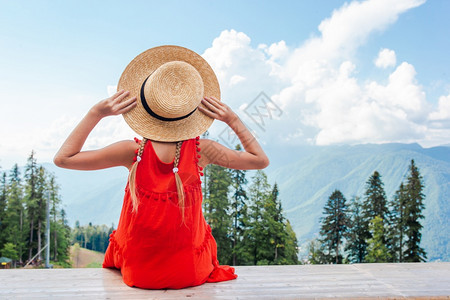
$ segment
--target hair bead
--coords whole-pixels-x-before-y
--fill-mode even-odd
[[[138,155],[136,155],[133,160],[134,162],[130,171],[128,178],[129,185],[131,198],[132,202],[132,210],[133,212],[137,212],[139,201],[137,194],[136,185],[136,175],[137,167],[142,158],[142,156],[144,149],[146,142],[147,144],[148,138],[143,138],[141,142],[139,139],[135,138],[136,143],[140,143],[139,148],[134,152]]]
[[[183,223],[185,222],[185,218],[184,214],[185,208],[185,197],[183,185],[182,181],[178,173],[179,169],[178,168],[180,157],[181,148],[183,141],[179,141],[176,145],[176,150],[174,164],[173,173],[174,171],[176,185],[177,189],[178,199],[178,204],[180,208],[181,214],[181,218]]]

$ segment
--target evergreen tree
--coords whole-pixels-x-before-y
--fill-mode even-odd
[[[365,262],[372,263],[379,263],[388,262],[390,259],[389,253],[384,241],[384,227],[382,217],[377,216],[370,222],[369,229],[372,237],[368,241],[368,252],[365,258]]]
[[[54,260],[58,261],[60,266],[70,267],[69,259],[70,229],[65,218],[65,211],[59,211],[60,198],[57,194],[57,183],[52,175],[48,181],[46,168],[37,165],[34,152],[32,152],[25,168],[24,180],[22,181],[17,163],[12,169],[7,180],[5,172],[0,179],[0,249],[4,248],[7,244],[6,252],[18,254],[13,264],[16,265],[16,259],[21,265],[26,260],[30,260],[36,253],[40,253],[36,261],[40,261],[43,254],[39,251],[43,248],[43,239],[46,227],[46,209],[47,199],[50,195],[50,200],[52,204],[52,220],[50,220],[50,232],[53,239],[51,243],[50,248]]]
[[[44,167],[40,166],[38,170],[37,185],[37,210],[36,219],[37,229],[36,233],[37,237],[37,245],[38,261],[42,261],[42,251],[41,253],[42,245],[42,239],[44,238],[44,234],[46,225],[46,206],[48,198],[47,187],[46,172]]]
[[[279,193],[278,186],[275,182],[270,196],[265,198],[264,204],[264,208],[262,212],[262,233],[266,240],[260,248],[261,257],[260,258],[260,263],[271,264],[298,264],[298,259],[296,251],[297,243],[295,234],[289,224],[289,228],[288,230],[286,221],[283,215],[281,202],[279,198]],[[285,249],[288,245],[289,249]]]
[[[205,218],[211,227],[213,235],[217,243],[219,261],[224,264],[232,264],[232,241],[230,237],[232,222],[232,217],[229,211],[230,204],[229,202],[228,195],[232,181],[230,173],[227,169],[217,165],[208,165],[206,169],[207,179],[207,184],[205,194],[206,196],[203,202],[204,206]]]
[[[87,226],[80,226],[77,220],[75,227],[72,231],[72,243],[77,245],[83,244],[84,248],[95,251],[101,252],[105,253],[109,243],[109,236],[115,228],[104,225],[94,225],[90,222]],[[66,213],[62,210],[61,212],[62,218],[64,221],[64,216],[62,215]],[[62,221],[61,224],[66,224],[66,222]]]
[[[262,170],[258,170],[252,178],[252,183],[249,189],[249,211],[250,223],[249,229],[245,231],[245,236],[248,246],[247,251],[252,258],[252,265],[263,264],[267,264],[267,250],[269,247],[267,238],[264,234],[263,217],[264,204],[267,202],[267,198],[271,196],[271,188],[267,180],[267,176]]]
[[[71,267],[69,248],[70,250],[71,239],[70,235],[71,233],[71,229],[66,218],[66,214],[64,210],[65,209],[61,209],[58,214],[56,223],[53,224],[54,232],[57,232],[53,237],[53,243],[51,240],[51,245],[54,247],[53,252],[56,247],[56,256],[54,253],[53,262],[63,267]],[[54,240],[56,235],[56,241]]]
[[[47,189],[49,194],[50,208],[50,246],[51,258],[53,262],[64,267],[70,267],[69,258],[70,258],[69,249],[71,241],[70,234],[71,234],[71,230],[66,219],[66,215],[64,209],[60,209],[61,199],[59,193],[59,186],[56,182],[56,178],[53,174],[49,174]]]
[[[342,193],[338,190],[335,190],[330,196],[324,208],[324,213],[325,217],[322,218],[322,223],[320,233],[322,237],[321,241],[328,253],[327,254],[330,259],[329,263],[342,263],[343,256],[341,250],[343,247],[343,241],[346,234],[349,222],[347,214],[347,209],[346,200]]]
[[[247,259],[241,258],[243,246],[243,235],[246,228],[246,224],[248,223],[248,215],[246,201],[248,199],[246,191],[244,188],[247,183],[246,174],[246,170],[239,170],[230,170],[233,193],[231,200],[231,207],[232,227],[231,231],[232,249],[232,265],[244,264]],[[241,150],[239,143],[236,147],[237,151]]]
[[[261,211],[261,222],[260,222],[263,240],[258,248],[259,252],[259,257],[258,259],[260,264],[268,264],[277,263],[279,259],[279,253],[284,246],[284,242],[286,238],[284,229],[283,217],[281,214],[281,204],[278,203],[278,187],[276,183],[269,196],[263,198],[263,208]]]
[[[29,261],[34,255],[32,250],[36,249],[35,237],[37,229],[36,222],[37,224],[38,206],[37,184],[38,178],[38,169],[37,162],[35,157],[35,153],[33,150],[28,158],[24,176],[25,178],[25,198],[27,217],[29,238],[28,241],[28,259]]]
[[[346,236],[347,241],[345,249],[347,252],[347,260],[352,263],[362,263],[366,254],[366,250],[367,244],[365,238],[366,235],[365,232],[363,216],[362,204],[359,197],[354,197],[351,202],[348,212],[349,224],[348,233]]]
[[[405,210],[405,234],[407,239],[406,242],[404,254],[404,262],[418,262],[426,260],[426,253],[424,249],[420,247],[421,235],[421,230],[423,227],[420,223],[420,219],[424,218],[422,212],[425,207],[424,203],[425,196],[423,193],[424,186],[422,182],[422,177],[420,174],[419,170],[416,166],[414,160],[411,160],[411,163],[409,167],[409,174],[406,187],[407,198],[407,202]]]
[[[286,230],[287,238],[285,242],[284,252],[284,256],[286,259],[286,263],[289,264],[297,264],[299,263],[298,256],[298,240],[294,231],[288,219],[286,219]]]
[[[6,218],[7,196],[7,177],[6,172],[2,172],[1,174],[0,181],[0,247],[6,243],[5,240],[5,234],[6,224],[5,220]]]
[[[387,205],[387,200],[385,192],[383,187],[384,185],[381,179],[381,176],[376,170],[369,178],[366,184],[367,188],[365,194],[365,201],[363,204],[364,214],[368,224],[372,220],[377,216],[384,220],[388,216],[389,212]]]
[[[389,204],[390,210],[388,231],[387,234],[387,244],[389,251],[390,256],[393,262],[404,262],[403,253],[405,245],[406,210],[406,206],[408,199],[407,190],[404,184],[402,182],[400,186],[395,193],[393,200]]]
[[[58,213],[59,215],[58,207],[61,201],[59,195],[59,187],[53,174],[49,174],[48,187],[50,206],[50,217],[51,221],[50,225],[51,239],[51,247],[52,259],[56,262],[58,259],[58,235],[60,234],[59,230],[58,221]]]
[[[22,264],[24,252],[25,254],[26,239],[24,231],[24,227],[25,211],[23,201],[23,195],[19,169],[17,164],[15,164],[10,172],[7,193],[7,204],[5,216],[5,228],[4,233],[6,243],[12,243],[18,254],[18,260],[20,264]]]
[[[366,242],[366,248],[367,246],[367,242],[372,236],[369,229],[370,223],[375,217],[379,216],[384,222],[389,216],[389,211],[387,205],[387,200],[382,181],[381,176],[378,172],[379,171],[375,171],[369,178],[366,183],[366,188],[364,201],[362,206],[363,210],[363,225],[364,239]],[[385,244],[386,241],[383,236],[383,241]]]

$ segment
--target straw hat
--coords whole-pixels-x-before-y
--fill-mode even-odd
[[[123,115],[125,120],[132,129],[140,135],[151,140],[171,142],[189,139],[201,135],[211,126],[213,119],[200,112],[197,108],[200,104],[203,97],[212,96],[220,100],[220,87],[214,72],[208,63],[198,54],[186,48],[175,46],[159,46],[148,50],[140,54],[130,62],[122,74],[118,84],[118,90],[130,90],[130,97],[137,96],[137,106]]]

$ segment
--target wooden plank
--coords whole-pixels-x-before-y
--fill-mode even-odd
[[[416,264],[375,264],[329,265],[271,266],[247,266],[235,267],[239,276],[237,280],[218,283],[208,283],[201,286],[177,290],[147,290],[128,287],[123,282],[119,271],[108,269],[56,269],[46,270],[20,269],[0,270],[0,299],[15,299],[19,298],[34,299],[82,299],[177,299],[182,298],[205,299],[278,299],[357,298],[373,298],[450,299],[450,263],[418,263]]]

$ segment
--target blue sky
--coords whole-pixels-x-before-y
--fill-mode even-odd
[[[93,104],[109,95],[129,61],[141,52],[152,47],[165,44],[179,45],[192,49],[205,57],[218,75],[224,101],[237,111],[264,144],[270,141],[292,144],[306,143],[319,145],[397,142],[417,142],[426,147],[450,143],[450,50],[449,27],[450,0],[430,0],[308,1],[69,1],[38,1],[0,1],[0,99],[2,108],[0,114],[0,166],[7,169],[14,163],[24,164],[31,149],[36,150],[39,161],[49,161],[70,131]],[[265,129],[260,132],[244,112],[262,90],[283,110],[281,115],[267,121]],[[115,140],[134,137],[121,118],[105,119],[87,141],[87,148],[101,147]],[[221,124],[215,124],[211,129],[212,136],[218,136],[222,129]]]

